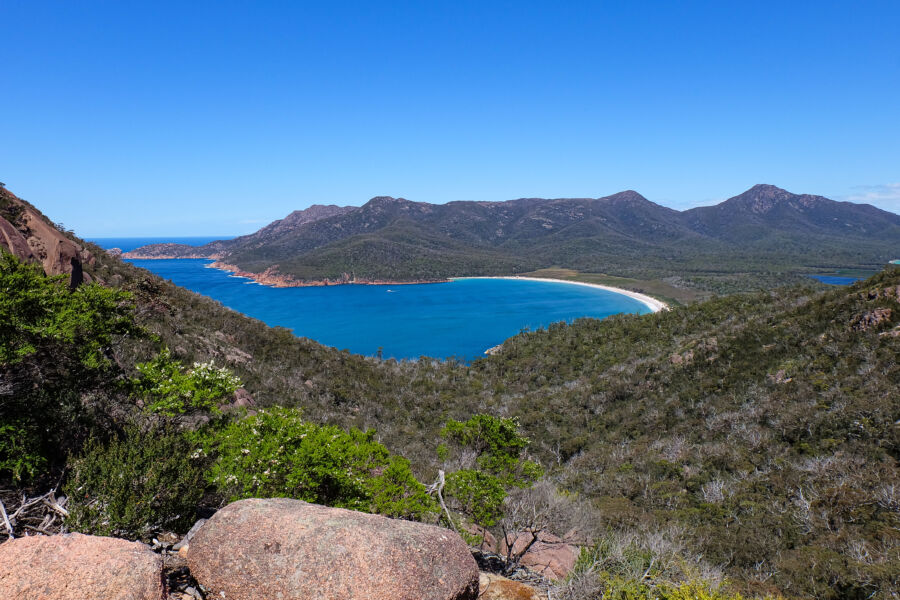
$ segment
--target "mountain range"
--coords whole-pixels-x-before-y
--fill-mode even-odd
[[[602,198],[525,198],[501,202],[457,201],[438,205],[379,195],[360,207],[312,206],[270,224],[255,233],[198,247],[168,244],[145,246],[125,255],[131,258],[212,257],[248,273],[277,272],[291,280],[438,280],[453,276],[514,274],[550,267],[563,267],[582,271],[646,277],[737,272],[808,271],[842,268],[876,269],[896,255],[900,239],[900,216],[871,206],[831,200],[820,196],[794,194],[771,185],[758,185],[715,206],[678,211],[653,203],[636,192],[626,191]]]

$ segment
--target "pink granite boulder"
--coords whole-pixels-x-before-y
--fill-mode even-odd
[[[194,536],[188,548],[187,559],[193,576],[210,591],[210,597],[224,597],[230,600],[255,600],[260,598],[336,600],[474,600],[478,594],[479,576],[476,564],[463,540],[454,532],[434,526],[312,504],[296,500],[279,498],[242,500],[226,506],[207,521]]]
[[[85,535],[75,533],[50,536],[33,536],[9,540],[0,546],[0,599],[79,600],[162,600],[165,596],[161,558],[143,544],[114,538]]]

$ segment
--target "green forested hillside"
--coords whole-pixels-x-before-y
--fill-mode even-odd
[[[897,588],[900,511],[897,497],[900,402],[899,269],[892,269],[866,282],[825,292],[800,288],[722,298],[653,315],[581,321],[511,338],[500,353],[467,367],[445,363],[384,363],[332,351],[276,334],[250,348],[242,321],[221,330],[254,356],[253,366],[233,365],[254,383],[261,402],[302,405],[308,417],[346,425],[374,426],[389,447],[410,459],[424,480],[434,475],[433,439],[442,422],[479,412],[518,417],[543,464],[555,467],[562,486],[595,502],[603,522],[612,527],[653,523],[679,526],[689,546],[739,579],[775,587],[788,594],[826,596]]]
[[[462,419],[479,412],[516,417],[533,442],[531,448],[563,487],[594,502],[601,522],[610,528],[677,526],[688,546],[754,589],[778,589],[792,596],[851,597],[869,590],[896,589],[898,566],[898,426],[900,407],[898,267],[865,282],[824,292],[812,287],[779,289],[759,294],[729,296],[653,315],[615,317],[604,321],[584,320],[517,336],[506,342],[501,353],[467,366],[423,360],[410,363],[382,362],[332,350],[262,326],[147,275],[135,285],[141,321],[190,361],[211,358],[225,363],[241,375],[260,403],[300,406],[310,420],[374,428],[387,447],[410,459],[423,481],[434,477],[436,432],[448,418]]]

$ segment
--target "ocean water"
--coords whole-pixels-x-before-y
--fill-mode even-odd
[[[485,350],[526,329],[533,330],[560,321],[570,322],[579,317],[603,318],[618,313],[646,313],[650,310],[642,303],[623,295],[594,288],[557,282],[487,279],[461,279],[446,283],[384,286],[354,285],[296,288],[271,288],[208,266],[212,261],[201,259],[133,260],[129,261],[181,286],[214,299],[226,306],[270,325],[288,328],[297,336],[306,337],[330,346],[369,356],[380,354],[385,358],[416,359],[421,357],[454,358],[467,362],[483,356]],[[107,249],[117,247],[125,251],[152,243],[180,243],[200,245],[229,236],[179,238],[97,238],[90,240]]]
[[[353,285],[295,288],[270,288],[207,266],[211,261],[200,259],[136,260],[130,261],[184,287],[217,300],[228,307],[273,326],[287,327],[296,335],[310,338],[327,345],[365,355],[376,355],[380,352],[384,358],[415,359],[424,356],[439,358],[453,357],[466,362],[482,356],[485,350],[526,329],[536,329],[560,321],[569,321],[585,316],[601,318],[618,313],[646,313],[650,310],[642,303],[623,295],[587,287],[562,283],[513,280],[465,279],[445,283],[408,285]]]
[[[823,283],[831,285],[849,285],[864,278],[861,277],[831,276],[828,275],[812,275],[811,277]]]

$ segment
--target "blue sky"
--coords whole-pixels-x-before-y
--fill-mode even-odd
[[[680,208],[715,203],[764,181],[797,192],[867,202],[900,213],[900,2],[358,2],[52,2],[0,0],[2,92],[0,96],[0,182],[82,236],[240,234],[313,203],[360,204],[379,194],[424,201],[501,200],[519,197],[597,197],[632,188],[659,204]]]

